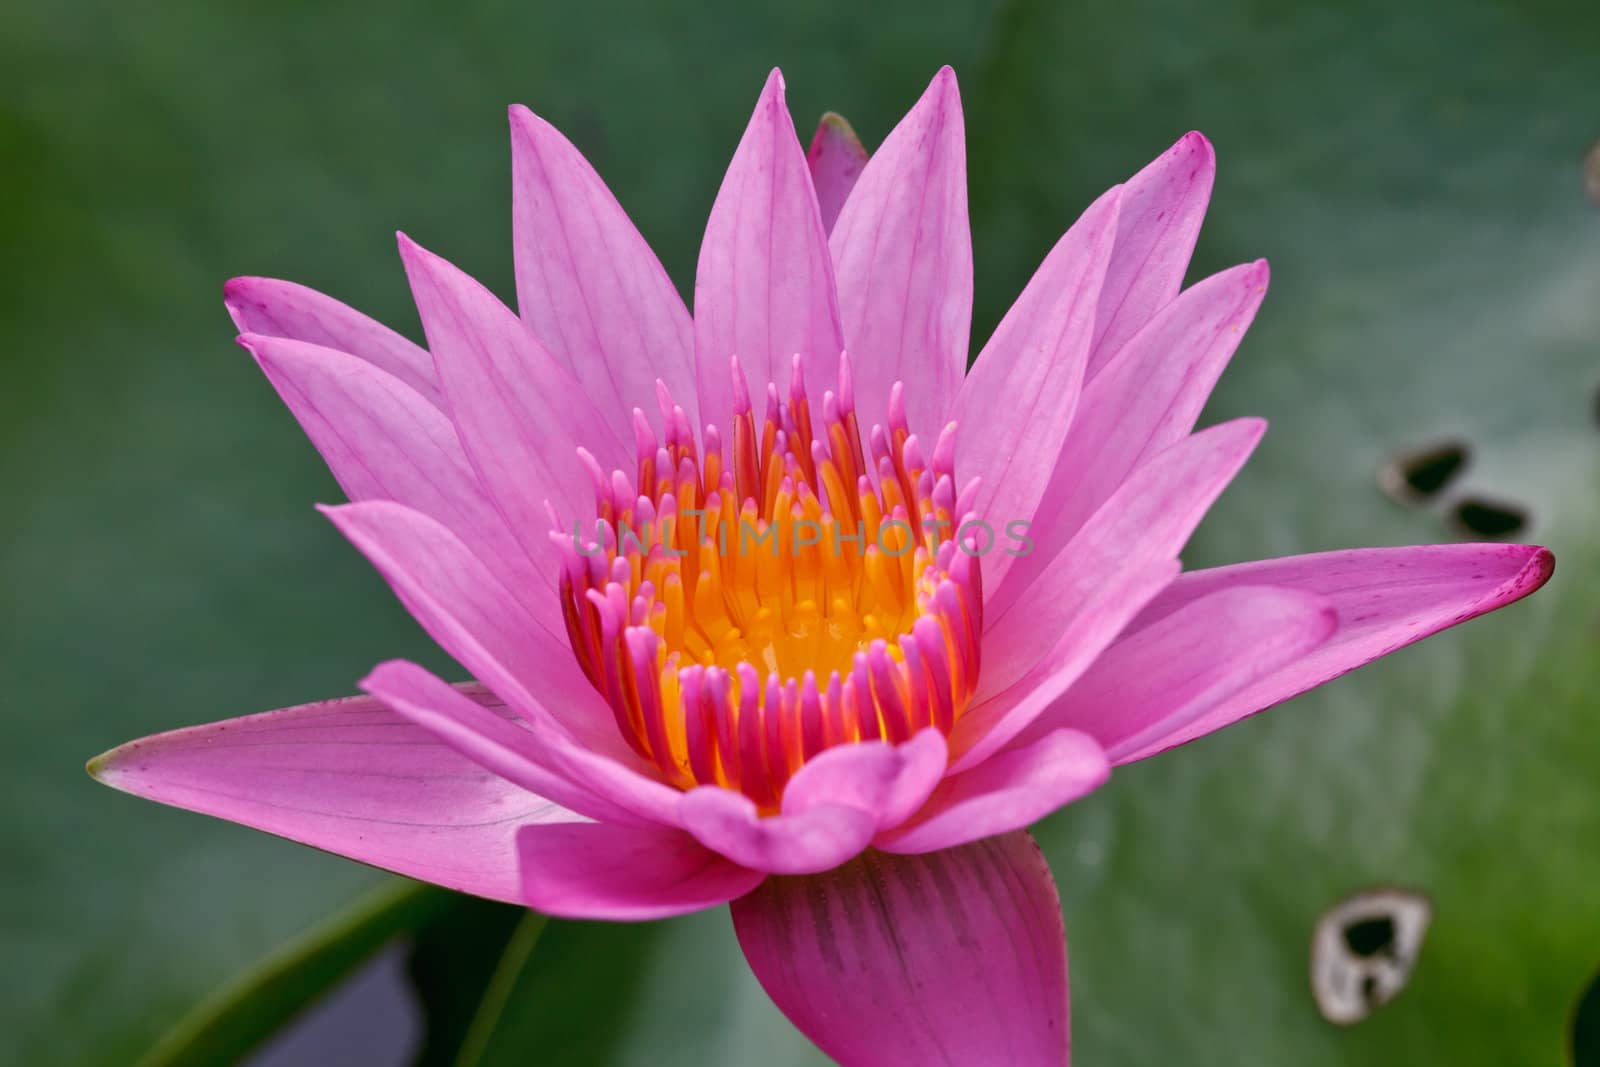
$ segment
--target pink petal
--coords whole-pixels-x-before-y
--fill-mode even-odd
[[[796,815],[814,808],[837,805],[854,808],[872,814],[878,831],[899,825],[922,806],[944,775],[949,755],[943,734],[930,726],[899,746],[878,740],[836,746],[807,761],[785,787],[782,800],[783,812]]]
[[[239,332],[286,338],[347,352],[398,378],[435,406],[443,405],[430,353],[394,331],[330,297],[296,283],[261,277],[240,277],[229,280],[224,287],[225,305]]]
[[[911,429],[932,441],[947,420],[963,380],[968,356],[972,293],[971,243],[967,209],[965,147],[961,107],[955,74],[946,66],[872,157],[838,218],[830,237],[846,343],[853,354],[858,406],[867,421],[878,420],[887,411],[890,388],[897,379],[906,381],[905,401]]]
[[[90,762],[90,773],[109,786],[158,802],[226,819],[399,873],[472,894],[515,903],[523,902],[516,847],[516,830],[525,825],[573,820],[579,816],[484,770],[370,697],[354,697],[299,706],[165,733],[130,742]],[[485,715],[507,715],[499,701],[480,686],[461,688],[460,697],[487,708]]]
[[[554,573],[559,558],[549,540],[549,501],[562,524],[593,518],[594,482],[575,452],[583,445],[608,469],[631,467],[633,452],[614,433],[575,380],[546,352],[525,325],[479,283],[401,235],[400,249],[458,435],[483,487],[523,542],[535,564]]]
[[[1053,248],[987,343],[959,392],[953,416],[960,427],[961,477],[980,479],[972,510],[999,529],[1033,518],[1073,420],[1094,324],[1095,309],[1116,229],[1120,189],[1113,189],[1095,202]],[[1017,556],[998,551],[985,558],[984,585],[997,587]]]
[[[1100,745],[1087,734],[1075,730],[1061,729],[1048,732],[1028,744],[1002,751],[972,770],[946,778],[914,820],[875,839],[874,846],[885,851],[906,854],[936,851],[1023,828],[1099,787],[1110,777],[1110,765]]]
[[[1215,155],[1208,139],[1193,131],[1126,182],[1117,243],[1102,292],[1095,339],[1087,373],[1090,379],[1154,314],[1178,293],[1210,198],[1215,172]]]
[[[698,427],[691,318],[670,278],[595,170],[560,132],[524,107],[510,108],[513,164],[513,228],[517,299],[522,319],[561,366],[575,376],[615,434],[623,442],[631,441],[631,411],[640,405],[650,410],[657,378],[665,382],[689,415],[690,425]]]
[[[621,921],[642,921],[684,914],[722,904],[756,889],[766,875],[730,863],[680,830],[593,823],[567,823],[549,827],[556,833],[541,833],[547,827],[527,826],[516,838],[522,864],[523,896],[529,906],[548,914],[570,918]]]
[[[729,430],[734,404],[729,360],[737,354],[751,387],[760,393],[770,381],[787,387],[794,354],[804,354],[808,387],[820,398],[824,390],[837,388],[838,357],[844,346],[828,244],[806,162],[785,102],[783,76],[773,69],[727,171],[707,223],[696,274],[694,325],[700,408],[707,420]]]
[[[390,500],[430,516],[459,535],[548,627],[561,627],[557,585],[551,575],[536,568],[482,492],[446,415],[399,379],[352,355],[298,341],[249,334],[241,338],[352,500]]]
[[[1248,328],[1265,293],[1269,273],[1264,260],[1219,273],[1191,287],[1158,312],[1087,386],[1028,532],[1036,548],[1032,556],[1017,558],[1004,585],[985,572],[990,610],[1003,610],[1031,585],[1046,563],[1139,465],[1189,434],[1220,374]]]
[[[361,688],[478,765],[518,785],[548,797],[589,818],[628,823],[660,824],[673,818],[679,793],[660,783],[635,777],[635,783],[616,788],[623,775],[611,761],[576,747],[538,722],[520,721],[488,713],[422,667],[405,661],[390,661],[380,665],[361,682]]]
[[[819,206],[824,229],[831,232],[843,206],[866,164],[869,156],[850,124],[836,113],[828,112],[820,120],[807,154],[808,163]]]
[[[986,619],[978,692],[951,736],[954,771],[972,768],[1015,737],[1086,669],[1149,600],[1178,574],[1176,553],[1254,448],[1266,425],[1261,420],[1241,419],[1209,429],[1179,442],[1140,468],[1096,514],[1051,563],[1028,596],[991,623]]]
[[[1358,549],[1269,560],[1194,572],[1185,575],[1145,610],[1129,629],[1135,635],[1199,598],[1233,586],[1267,584],[1295,589],[1329,598],[1339,613],[1339,628],[1332,638],[1304,657],[1232,694],[1186,725],[1120,757],[1120,762],[1142,759],[1214,731],[1281,702],[1430,635],[1516,601],[1541,587],[1554,570],[1554,558],[1547,549],[1535,546],[1492,544],[1458,544],[1414,547]]]
[[[830,869],[860,853],[869,844],[877,828],[875,813],[839,804],[814,806],[798,812],[762,816],[749,798],[717,786],[700,786],[683,794],[679,807],[679,821],[700,843],[744,867],[772,873],[807,874]]]
[[[1054,729],[1069,727],[1090,733],[1105,747],[1114,763],[1126,762],[1126,756],[1183,727],[1234,692],[1300,658],[1327,641],[1338,626],[1338,614],[1329,598],[1296,589],[1238,585],[1201,597],[1112,645],[1015,743],[1020,744]]]
[[[546,630],[452,532],[428,517],[393,503],[373,501],[322,509],[339,530],[375,565],[416,620],[458,662],[532,722],[547,720],[551,728],[594,750],[626,761],[633,758],[617,731],[612,714],[578,668],[562,636]]]
[[[1182,567],[1176,559],[1158,559],[1111,570],[1105,581],[1073,590],[1073,619],[1051,649],[1021,680],[992,696],[978,701],[964,712],[950,738],[953,772],[964,772],[979,765],[1005,746],[1051,705],[1117,637],[1142,608],[1177,577]]]
[[[1148,461],[1127,480],[1067,545],[1046,565],[1025,596],[993,613],[986,611],[978,699],[994,695],[1016,682],[1046,654],[1087,601],[1120,569],[1175,557],[1192,531],[1250,455],[1266,426],[1261,419],[1239,419],[1188,437]]]
[[[1059,901],[1048,866],[1027,832],[1018,832],[916,857],[869,852],[843,868],[817,876],[772,878],[731,905],[735,928],[751,969],[775,1003],[804,1034],[844,1067],[925,1067],[932,1064],[1060,1067],[1068,1062],[1070,1045],[1065,942]]]

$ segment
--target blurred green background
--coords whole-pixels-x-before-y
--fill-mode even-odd
[[[1456,436],[1473,447],[1461,488],[1527,508],[1527,539],[1556,549],[1558,574],[1540,595],[1232,730],[1128,771],[1039,830],[1063,891],[1072,960],[1076,1062],[1097,1066],[1560,1064],[1576,999],[1600,962],[1600,474],[1600,207],[1584,197],[1583,157],[1600,133],[1600,9],[1589,0],[1292,6],[1258,0],[840,4],[575,4],[19,3],[0,14],[0,359],[4,707],[0,1035],[19,1065],[130,1063],[203,995],[386,876],[276,839],[111,793],[82,774],[84,758],[141,733],[345,693],[377,659],[404,654],[449,669],[367,566],[309,506],[339,493],[271,389],[232,339],[219,287],[237,273],[281,275],[319,287],[417,336],[391,234],[399,227],[512,297],[505,104],[522,101],[564,129],[589,155],[687,293],[706,210],[768,68],[783,66],[798,127],[835,108],[874,146],[943,62],[960,74],[968,127],[979,341],[1080,208],[1193,127],[1215,140],[1221,170],[1193,276],[1264,254],[1273,261],[1273,292],[1206,416],[1266,415],[1274,429],[1185,555],[1189,566],[1352,545],[1421,542],[1457,537],[1440,509],[1404,510],[1376,492],[1373,474],[1392,452]],[[723,913],[643,927],[551,923],[525,969],[506,966],[505,1009],[474,1063],[818,1063],[746,974]],[[1364,1023],[1343,1031],[1320,1020],[1306,987],[1307,948],[1316,915],[1348,892],[1383,882],[1427,891],[1436,915],[1410,988]],[[445,988],[474,991],[504,952],[505,916],[460,913],[474,935],[450,938]]]

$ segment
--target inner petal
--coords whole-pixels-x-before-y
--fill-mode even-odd
[[[883,424],[874,424],[862,447],[847,356],[841,356],[839,393],[826,392],[816,413],[805,391],[803,359],[796,355],[785,400],[776,383],[767,383],[760,422],[738,359],[732,360],[734,406],[728,435],[708,424],[698,446],[687,417],[658,382],[661,440],[642,411],[633,411],[638,468],[607,473],[584,451],[579,454],[595,480],[596,515],[553,534],[563,551],[562,608],[574,654],[591,682],[607,700],[628,743],[679,787],[713,784],[741,791],[767,811],[776,809],[785,783],[804,762],[830,746],[880,739],[898,742],[931,725],[948,734],[977,685],[982,604],[979,556],[994,540],[968,511],[973,485],[957,494],[954,467],[955,424],[949,424],[930,452],[907,430],[903,385],[894,386]]]

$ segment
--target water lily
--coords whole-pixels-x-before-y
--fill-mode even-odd
[[[798,1029],[842,1063],[1065,1063],[1069,1049],[1066,953],[1057,890],[1026,826],[1103,784],[1113,768],[1193,740],[1447,627],[1512,602],[1543,584],[1553,560],[1541,547],[1469,544],[1343,551],[1180,573],[1180,548],[1264,433],[1256,418],[1193,431],[1203,404],[1263,299],[1265,262],[1231,268],[1179,291],[1213,183],[1212,146],[1193,132],[1093,203],[1053,248],[967,372],[972,281],[962,117],[955,75],[944,69],[869,160],[842,120],[825,118],[807,157],[772,73],[713,204],[696,272],[693,314],[596,172],[558,131],[524,108],[511,109],[517,314],[444,259],[402,236],[399,248],[426,334],[426,349],[331,298],[281,280],[235,278],[225,296],[241,337],[353,501],[322,509],[475,682],[456,686],[407,661],[381,663],[350,697],[193,727],[131,742],[91,762],[97,778],[127,792],[235,821],[436,884],[565,916],[642,921],[727,904],[753,973]]]

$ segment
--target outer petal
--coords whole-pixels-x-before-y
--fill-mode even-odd
[[[560,637],[546,631],[493,574],[448,529],[419,513],[389,502],[368,502],[323,509],[325,514],[379,570],[414,617],[447,652],[532,722],[541,722],[595,750],[627,760],[634,758],[614,729],[612,715],[582,675]]]
[[[1360,549],[1277,559],[1194,572],[1184,576],[1145,610],[1129,630],[1135,636],[1198,598],[1237,585],[1272,584],[1327,597],[1337,609],[1341,624],[1332,638],[1305,657],[1246,686],[1184,726],[1120,757],[1120,763],[1144,758],[1212,732],[1439,631],[1512,603],[1541,587],[1555,569],[1550,551],[1536,546],[1491,544],[1459,544],[1415,547]]]
[[[1018,737],[1018,745],[1055,729],[1071,727],[1094,735],[1116,764],[1158,738],[1182,728],[1234,692],[1298,659],[1325,642],[1338,626],[1338,614],[1329,598],[1302,590],[1238,585],[1195,600],[1108,648],[1055,704]]]
[[[899,746],[882,741],[868,741],[831,748],[805,763],[784,788],[782,807],[785,813],[798,814],[814,808],[838,805],[855,808],[872,814],[878,831],[898,825],[923,805],[943,777],[948,763],[948,750],[943,734],[929,727]]]
[[[1208,140],[1197,132],[1191,132],[1126,183],[1116,248],[1102,292],[1094,345],[1088,369],[1090,379],[1161,308],[1178,293],[1210,198],[1215,172],[1215,154]]]
[[[1175,557],[1199,521],[1247,459],[1265,429],[1264,421],[1242,418],[1189,437],[1154,458],[1125,481],[1085,527],[1044,569],[1025,597],[992,614],[986,612],[979,699],[996,694],[1017,681],[1043,657],[1082,608],[1118,569]]]
[[[953,769],[968,770],[1012,739],[1072,683],[1115,638],[1147,602],[1178,574],[1176,553],[1255,446],[1266,425],[1260,420],[1243,419],[1211,428],[1173,446],[1135,473],[1048,567],[1030,596],[987,626],[983,639],[983,667],[975,701],[952,734]]]
[[[1144,606],[1176,578],[1181,568],[1177,559],[1164,558],[1111,570],[1108,580],[1072,590],[1073,619],[1044,657],[1019,682],[968,708],[951,737],[952,769],[959,773],[979,765],[1010,742],[1061,695],[1117,637]]]
[[[522,319],[561,365],[575,376],[620,441],[631,441],[630,413],[635,406],[648,405],[658,378],[666,383],[689,416],[691,426],[699,426],[694,385],[692,321],[668,275],[597,173],[563,135],[524,107],[510,108],[513,163],[513,225],[517,298]]]
[[[1018,559],[1004,585],[985,574],[991,610],[1003,610],[1029,587],[1052,556],[1141,464],[1189,434],[1222,370],[1241,341],[1265,293],[1269,273],[1264,260],[1217,274],[1188,289],[1158,312],[1085,388],[1079,410],[1059,451],[1029,531],[1036,553]]]
[[[443,404],[430,353],[403,336],[329,296],[295,283],[262,277],[240,277],[229,280],[224,287],[225,306],[240,332],[286,338],[347,352],[400,379],[437,407]]]
[[[89,762],[90,773],[109,786],[152,800],[233,821],[406,875],[479,896],[522,903],[515,837],[520,826],[574,820],[579,816],[484,770],[370,697],[354,697],[294,707],[151,736],[119,747]],[[507,715],[503,705],[482,687],[460,689],[462,697],[488,709],[483,714]]]
[[[632,457],[573,377],[546,352],[525,325],[480,284],[401,235],[400,248],[458,435],[484,487],[537,564],[554,574],[559,556],[549,540],[549,501],[563,525],[593,515],[593,480],[575,454],[584,446],[608,469],[627,466]]]
[[[352,500],[390,500],[426,514],[455,532],[550,626],[561,626],[555,581],[532,566],[524,550],[482,492],[446,414],[400,380],[353,355],[297,341],[247,334],[240,341],[253,355]]]
[[[681,830],[591,823],[567,823],[548,827],[528,826],[518,836],[524,901],[537,910],[561,917],[623,921],[648,920],[689,913],[725,903],[752,891],[767,876],[735,865],[701,845]]]
[[[807,154],[807,159],[824,229],[831,232],[843,206],[870,157],[851,125],[841,116],[831,111],[822,116]]]
[[[1099,787],[1109,778],[1111,768],[1104,751],[1088,734],[1068,729],[1048,732],[1031,743],[996,754],[976,768],[946,779],[914,820],[874,840],[877,848],[894,853],[922,853],[953,847],[1000,833],[1021,829]]]
[[[828,244],[805,159],[785,103],[783,76],[773,69],[732,160],[711,212],[701,247],[696,277],[694,320],[699,395],[705,419],[728,428],[734,407],[729,361],[736,354],[758,395],[769,382],[788,383],[793,355],[803,353],[807,360],[807,376],[815,392],[836,388],[838,357],[844,346]]]
[[[953,417],[961,426],[962,478],[980,479],[973,510],[998,528],[1033,518],[1073,420],[1095,320],[1095,310],[1116,230],[1120,189],[1113,189],[1094,203],[1054,247],[998,327],[960,389]],[[997,552],[984,563],[984,585],[997,587],[1017,557]]]
[[[868,852],[840,869],[807,878],[772,878],[731,906],[735,929],[753,972],[780,1009],[803,1033],[844,1067],[926,1067],[933,1064],[1065,1065],[1070,1049],[1065,942],[1059,902],[1048,866],[1027,833],[1021,831],[948,850],[910,857]]]
[[[656,824],[675,807],[677,792],[660,783],[641,779],[631,789],[610,788],[621,775],[607,767],[605,758],[578,749],[540,724],[489,714],[422,667],[406,661],[390,661],[380,665],[360,683],[362,688],[478,765],[514,783],[548,797],[589,818],[628,823]]]
[[[965,142],[959,94],[954,72],[946,66],[868,162],[830,236],[846,342],[853,355],[858,407],[875,419],[888,409],[890,386],[900,378],[916,385],[905,392],[911,430],[932,439],[947,420],[961,385],[968,356],[972,293],[972,261],[966,190]]]
[[[680,823],[702,844],[742,866],[771,873],[806,874],[830,869],[860,853],[872,839],[877,827],[875,813],[839,804],[814,806],[802,811],[762,816],[749,798],[717,786],[701,786],[683,794],[679,807]]]

